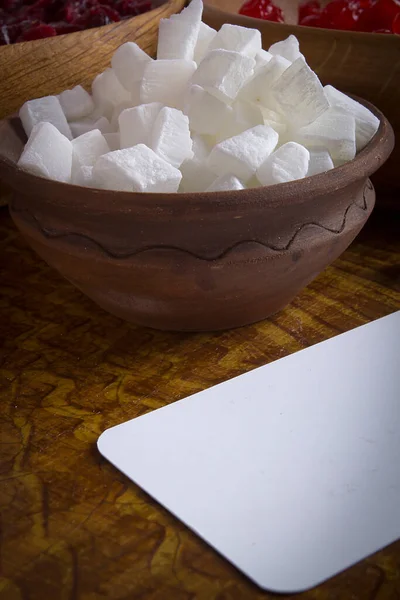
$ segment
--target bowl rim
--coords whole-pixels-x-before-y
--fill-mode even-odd
[[[291,34],[293,29],[299,30],[325,37],[329,35],[332,37],[347,37],[355,35],[361,40],[367,40],[371,41],[371,36],[381,43],[400,45],[400,35],[394,33],[390,34],[373,32],[364,32],[335,29],[305,26],[297,24],[281,23],[277,23],[270,21],[240,14],[240,13],[226,11],[209,4],[205,0],[203,18],[208,14],[225,19],[227,15],[236,19],[245,21],[247,27],[255,29],[260,29],[260,23],[272,30],[278,31],[282,29],[287,31],[287,35]]]
[[[303,195],[317,197],[332,191],[342,189],[352,183],[368,177],[376,171],[389,157],[394,147],[394,132],[389,122],[380,110],[369,102],[356,96],[350,95],[371,110],[380,120],[379,128],[371,140],[352,160],[325,172],[293,181],[271,185],[232,191],[202,192],[177,192],[173,193],[161,192],[132,192],[84,187],[45,178],[28,172],[18,167],[16,162],[0,154],[0,177],[14,190],[24,193],[30,188],[40,184],[42,195],[61,206],[82,206],[82,199],[77,199],[77,193],[67,200],[59,198],[53,201],[54,190],[57,189],[61,192],[60,196],[69,191],[85,191],[84,207],[86,212],[103,213],[105,209],[120,212],[130,212],[136,208],[151,207],[151,201],[157,199],[154,206],[161,207],[171,206],[180,207],[185,204],[205,208],[244,203],[248,207],[261,204],[268,205],[275,204],[280,196],[280,203],[284,200],[284,205],[301,203]],[[0,129],[10,123],[18,115],[13,115],[0,121]],[[15,185],[16,178],[21,185]]]

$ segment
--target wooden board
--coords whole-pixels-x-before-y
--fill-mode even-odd
[[[30,251],[9,220],[6,208],[0,212],[0,393],[1,411],[0,448],[1,470],[0,501],[2,518],[0,600],[262,600],[275,597],[260,591],[198,538],[101,458],[96,448],[97,437],[105,428],[145,413],[234,376],[397,310],[400,305],[400,216],[376,214],[348,251],[320,276],[282,312],[267,321],[246,328],[214,334],[171,334],[133,327],[103,312]],[[305,600],[395,600],[400,597],[400,543],[395,544],[301,597]]]

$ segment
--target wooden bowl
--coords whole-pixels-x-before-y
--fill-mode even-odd
[[[121,44],[127,41],[134,41],[144,50],[151,55],[155,54],[158,35],[159,20],[180,11],[185,6],[185,0],[168,0],[153,10],[129,19],[101,27],[49,38],[0,47],[1,81],[0,108],[0,119],[17,111],[24,102],[30,99],[58,93],[79,84],[89,88],[95,76],[109,66],[112,55]]]
[[[26,139],[18,118],[0,121],[0,176],[15,190],[10,207],[12,217],[27,241],[40,256],[99,305],[111,313],[138,324],[167,330],[216,330],[236,327],[263,319],[284,307],[305,286],[344,251],[364,225],[374,206],[375,194],[368,177],[384,163],[392,151],[394,138],[391,126],[380,112],[368,105],[382,121],[373,139],[353,161],[325,173],[285,184],[233,192],[178,194],[147,194],[88,189],[40,178],[19,169],[16,164]]]
[[[266,49],[273,43],[293,34],[299,39],[302,51],[311,67],[318,75],[324,84],[331,84],[344,92],[354,94],[366,99],[375,105],[386,115],[393,127],[395,134],[400,136],[400,35],[391,35],[342,31],[274,23],[247,17],[237,14],[243,0],[205,0],[204,21],[218,30],[224,22],[228,22],[249,27],[257,28],[262,32],[263,45]],[[383,193],[385,203],[400,207],[398,198],[400,185],[399,165],[400,161],[400,143],[398,143],[391,157],[373,180]],[[276,0],[280,2],[293,3],[293,0]]]

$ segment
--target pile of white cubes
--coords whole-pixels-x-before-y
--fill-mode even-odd
[[[272,45],[268,51],[262,49],[259,30],[224,24],[219,33],[202,22],[203,5],[201,0],[194,0],[179,14],[160,22],[157,59],[152,59],[132,41],[119,46],[112,59],[112,66],[94,78],[91,95],[80,86],[62,93],[26,102],[19,112],[28,139],[18,165],[36,175],[81,186],[130,192],[193,192],[238,190],[287,182],[324,172],[351,160],[373,138],[380,121],[365,107],[329,85],[324,88],[300,52],[298,40],[293,36]]]

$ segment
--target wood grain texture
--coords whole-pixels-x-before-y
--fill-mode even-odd
[[[144,50],[151,55],[155,54],[158,35],[158,25],[161,18],[165,18],[181,10],[185,4],[185,0],[169,0],[156,9],[130,19],[102,27],[50,38],[0,47],[1,83],[0,106],[0,119],[18,110],[25,101],[46,95],[55,94],[79,84],[89,88],[94,77],[109,66],[112,55],[121,44],[127,41],[134,41]]]
[[[400,305],[400,216],[374,215],[353,245],[296,298],[285,310],[267,321],[238,330],[214,334],[180,334],[162,333],[129,325],[103,312],[30,251],[11,223],[6,208],[0,212],[0,323],[1,481],[0,488],[1,528],[0,600],[262,600],[275,597],[260,591],[187,529],[100,457],[96,449],[97,436],[106,428],[145,413],[244,372],[397,310]],[[400,596],[400,543],[396,543],[301,597],[305,600],[397,600]]]

